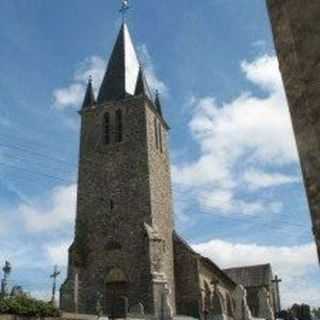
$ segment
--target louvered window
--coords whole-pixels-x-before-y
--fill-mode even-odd
[[[159,138],[159,143],[161,154],[163,151],[162,136],[162,130],[160,122],[158,125],[159,133],[158,132]]]
[[[109,113],[105,113],[104,118],[104,140],[105,144],[110,144],[110,117]]]
[[[155,117],[154,119],[154,129],[155,137],[156,147],[158,150],[159,146],[158,131],[157,123],[157,119]]]
[[[123,139],[123,125],[122,112],[121,110],[117,110],[116,113],[116,140],[117,142],[121,142]]]

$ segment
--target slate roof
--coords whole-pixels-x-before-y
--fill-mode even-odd
[[[271,264],[265,264],[261,265],[257,265],[234,268],[226,269],[223,270],[233,281],[246,287],[253,287],[268,286],[271,284],[272,274]]]
[[[133,96],[139,94],[143,94],[147,96],[151,99],[151,96],[136,51],[126,23],[123,23],[121,27],[108,64],[98,95],[98,104],[105,103],[111,101],[117,101],[125,98],[129,96]]]

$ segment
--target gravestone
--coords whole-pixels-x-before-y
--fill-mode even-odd
[[[137,318],[144,317],[144,307],[142,303],[137,303],[139,304],[132,305],[129,310],[130,316],[139,317]]]

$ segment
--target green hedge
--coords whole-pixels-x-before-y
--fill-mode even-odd
[[[38,300],[25,296],[21,296],[19,297],[0,297],[0,314],[12,314],[24,316],[48,317],[59,317],[59,311],[53,304],[46,302]]]

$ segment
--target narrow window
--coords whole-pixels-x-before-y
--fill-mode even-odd
[[[155,118],[154,118],[154,127],[155,137],[156,147],[158,150],[159,146],[158,133],[157,123],[157,119]]]
[[[161,154],[163,152],[162,137],[162,132],[161,125],[159,122],[159,128],[158,126],[159,130],[159,142]]]
[[[112,211],[114,208],[114,202],[111,198],[110,203],[110,210]]]
[[[116,113],[116,140],[117,142],[121,142],[123,137],[122,132],[123,128],[122,119],[122,114],[121,110],[117,110]]]
[[[105,113],[104,118],[104,138],[105,144],[110,144],[110,117],[109,113]]]

